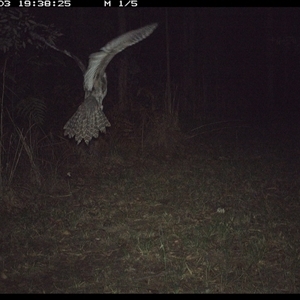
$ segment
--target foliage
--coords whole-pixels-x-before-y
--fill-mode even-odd
[[[29,97],[22,100],[18,103],[18,111],[19,113],[22,117],[31,121],[31,123],[38,125],[43,125],[45,118],[47,107],[44,100],[40,98],[33,97]]]
[[[30,160],[31,170],[34,177],[34,181],[40,183],[39,171],[34,159],[34,148],[32,142],[28,144],[25,137],[20,129],[16,126],[15,121],[11,116],[10,108],[15,104],[14,99],[25,99],[18,103],[19,114],[29,119],[30,127],[29,131],[31,134],[31,127],[35,125],[42,125],[45,119],[46,105],[42,99],[32,96],[18,95],[18,89],[22,88],[22,83],[28,81],[28,77],[21,77],[22,82],[18,81],[18,74],[20,67],[20,63],[28,61],[20,58],[21,51],[27,46],[31,44],[36,48],[45,47],[45,42],[34,39],[37,34],[49,43],[53,43],[56,37],[62,35],[51,25],[46,25],[37,23],[27,9],[7,8],[0,8],[0,50],[5,56],[4,63],[2,69],[2,86],[0,120],[0,198],[4,196],[5,192],[3,188],[12,182],[17,167],[19,163],[22,152],[26,153]],[[13,135],[16,130],[20,139],[17,146],[12,147],[5,142],[5,137]],[[11,124],[16,128],[10,132],[4,131],[4,122]],[[6,157],[11,157],[13,161],[7,161],[4,167],[4,152]],[[8,107],[5,101],[9,101],[12,105]],[[5,82],[8,77],[10,82]],[[12,166],[8,169],[6,165]]]
[[[21,49],[24,48],[29,44],[33,44],[32,40],[31,35],[37,31],[42,31],[43,33],[48,35],[48,39],[51,43],[57,37],[61,35],[54,27],[53,25],[48,25],[48,26],[41,24],[35,22],[33,16],[29,13],[27,9],[15,9],[17,8],[8,9],[0,8],[0,49],[4,54],[12,50],[17,55]],[[35,43],[40,48],[43,44]]]

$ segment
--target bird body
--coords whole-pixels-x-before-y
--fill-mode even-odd
[[[94,53],[89,56],[89,63],[87,69],[79,59],[68,51],[59,49],[53,44],[48,42],[43,38],[34,34],[34,37],[42,41],[52,48],[65,54],[74,59],[84,74],[84,82],[83,86],[85,91],[85,99],[74,114],[64,126],[64,135],[66,135],[70,138],[74,137],[78,145],[83,139],[87,145],[88,145],[92,138],[97,138],[100,132],[106,133],[106,127],[112,126],[103,112],[103,105],[102,103],[107,93],[107,77],[105,71],[107,66],[114,56],[126,48],[139,42],[149,36],[156,28],[157,24],[156,23],[134,30],[130,31],[114,39],[101,48],[99,52]]]

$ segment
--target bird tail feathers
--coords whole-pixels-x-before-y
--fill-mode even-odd
[[[97,101],[93,96],[89,96],[91,97],[86,98],[83,103],[79,106],[77,110],[64,126],[64,135],[68,135],[70,138],[74,137],[78,144],[83,140],[88,145],[92,138],[97,138],[99,134],[99,131],[105,133],[106,131],[106,127],[110,127],[111,125],[102,110],[101,107]]]

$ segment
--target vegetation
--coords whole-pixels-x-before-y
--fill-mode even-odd
[[[42,190],[37,191],[23,179],[13,186],[17,193],[9,192],[2,201],[1,224],[1,259],[2,263],[0,287],[1,292],[68,293],[242,293],[299,293],[299,200],[299,182],[295,175],[297,171],[287,163],[296,153],[290,149],[282,149],[269,141],[262,144],[261,140],[251,145],[245,144],[240,148],[226,140],[220,147],[220,141],[202,140],[201,146],[197,147],[190,144],[186,153],[173,157],[136,156],[133,145],[124,151],[122,146],[101,158],[85,154],[72,153],[63,153],[60,161],[48,163],[45,159]]]
[[[54,27],[38,24],[25,10],[1,11],[0,25],[8,26],[11,31],[0,31],[0,48],[2,52],[1,133],[0,263],[0,293],[300,293],[299,181],[298,172],[299,148],[293,134],[285,127],[257,127],[249,122],[207,115],[197,120],[179,112],[181,96],[176,85],[172,84],[170,66],[167,60],[166,86],[157,85],[156,89],[140,86],[137,91],[128,92],[126,99],[128,106],[116,102],[106,109],[112,126],[106,135],[102,135],[88,147],[63,137],[63,123],[67,118],[66,107],[70,110],[84,96],[64,76],[61,84],[53,86],[50,79],[51,67],[65,64],[59,55],[40,52],[41,44],[32,43],[29,32],[37,31],[50,41],[60,35]],[[204,111],[209,112],[208,101],[204,101]],[[128,85],[126,73],[120,78]]]

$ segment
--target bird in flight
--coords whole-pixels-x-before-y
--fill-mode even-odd
[[[45,44],[54,49],[61,52],[74,59],[84,74],[84,81],[83,85],[85,93],[85,97],[83,103],[79,106],[77,110],[64,126],[64,134],[71,138],[75,137],[78,145],[83,140],[88,145],[92,138],[97,138],[99,134],[99,131],[105,133],[107,127],[111,126],[103,111],[103,107],[102,103],[107,93],[107,84],[106,67],[116,54],[128,47],[141,41],[150,35],[156,28],[159,24],[155,23],[138,29],[127,32],[112,40],[103,47],[101,48],[99,52],[94,53],[89,56],[89,61],[87,69],[85,66],[77,57],[66,50],[59,49],[54,43],[51,43],[35,33],[31,33],[33,37],[44,42]]]

